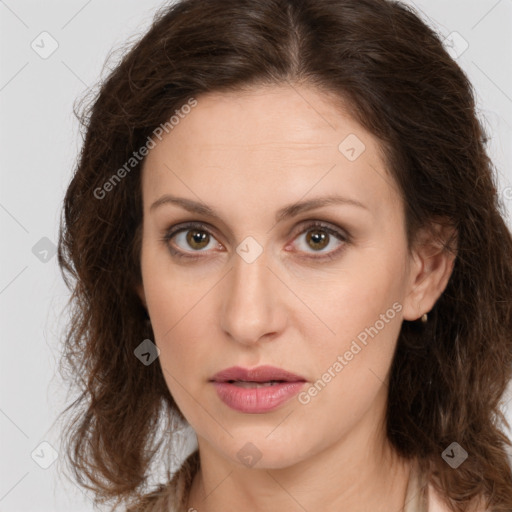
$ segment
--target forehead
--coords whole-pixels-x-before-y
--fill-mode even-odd
[[[210,197],[214,194],[224,197],[231,192],[238,197],[252,197],[256,202],[264,200],[268,203],[274,196],[278,203],[281,196],[299,199],[310,190],[313,195],[334,191],[355,196],[361,201],[365,199],[378,207],[381,202],[396,202],[397,194],[396,187],[383,162],[378,140],[363,128],[340,108],[341,104],[329,95],[312,88],[286,85],[260,88],[242,92],[210,93],[197,97],[197,105],[175,125],[149,153],[144,162],[143,181],[145,208],[162,193],[170,193],[178,189],[191,198]]]
[[[366,139],[371,136],[365,130],[342,110],[342,104],[339,99],[335,100],[333,96],[310,87],[269,86],[243,91],[224,93],[215,92],[201,95],[197,100],[198,105],[171,130],[177,143],[193,146],[200,140],[205,145],[199,149],[213,145],[215,150],[227,146],[240,146],[258,151],[258,146],[266,146],[260,150],[285,149],[306,150],[310,149],[337,146],[341,135],[348,131]],[[193,142],[186,139],[191,135],[195,135]],[[375,144],[373,140],[368,140],[371,145]]]

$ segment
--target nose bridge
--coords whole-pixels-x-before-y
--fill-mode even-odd
[[[276,280],[272,273],[267,267],[268,262],[267,253],[264,251],[253,260],[247,256],[254,247],[249,247],[249,251],[243,252],[247,248],[243,243],[237,248],[237,253],[234,257],[233,267],[228,277],[229,284],[223,307],[222,322],[223,329],[237,341],[245,344],[257,342],[264,334],[274,332],[279,328],[275,322],[278,318]]]

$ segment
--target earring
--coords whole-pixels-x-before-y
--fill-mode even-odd
[[[421,318],[421,322],[425,324],[426,322],[427,324],[428,318],[428,314],[426,313],[424,313]]]

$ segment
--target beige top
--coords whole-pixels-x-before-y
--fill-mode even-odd
[[[167,486],[163,485],[157,490],[146,496],[143,502],[137,509],[129,508],[126,512],[194,512],[194,509],[187,510],[188,495],[193,478],[199,467],[199,454],[197,450],[189,455]],[[406,493],[405,506],[402,512],[451,512],[442,502],[431,484],[427,484],[424,476],[418,471],[417,466],[412,466]]]

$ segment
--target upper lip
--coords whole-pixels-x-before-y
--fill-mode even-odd
[[[292,382],[305,381],[303,377],[300,376],[276,367],[266,365],[250,369],[237,366],[225,369],[217,373],[212,377],[211,381],[222,382],[236,381],[255,382],[284,381]]]

